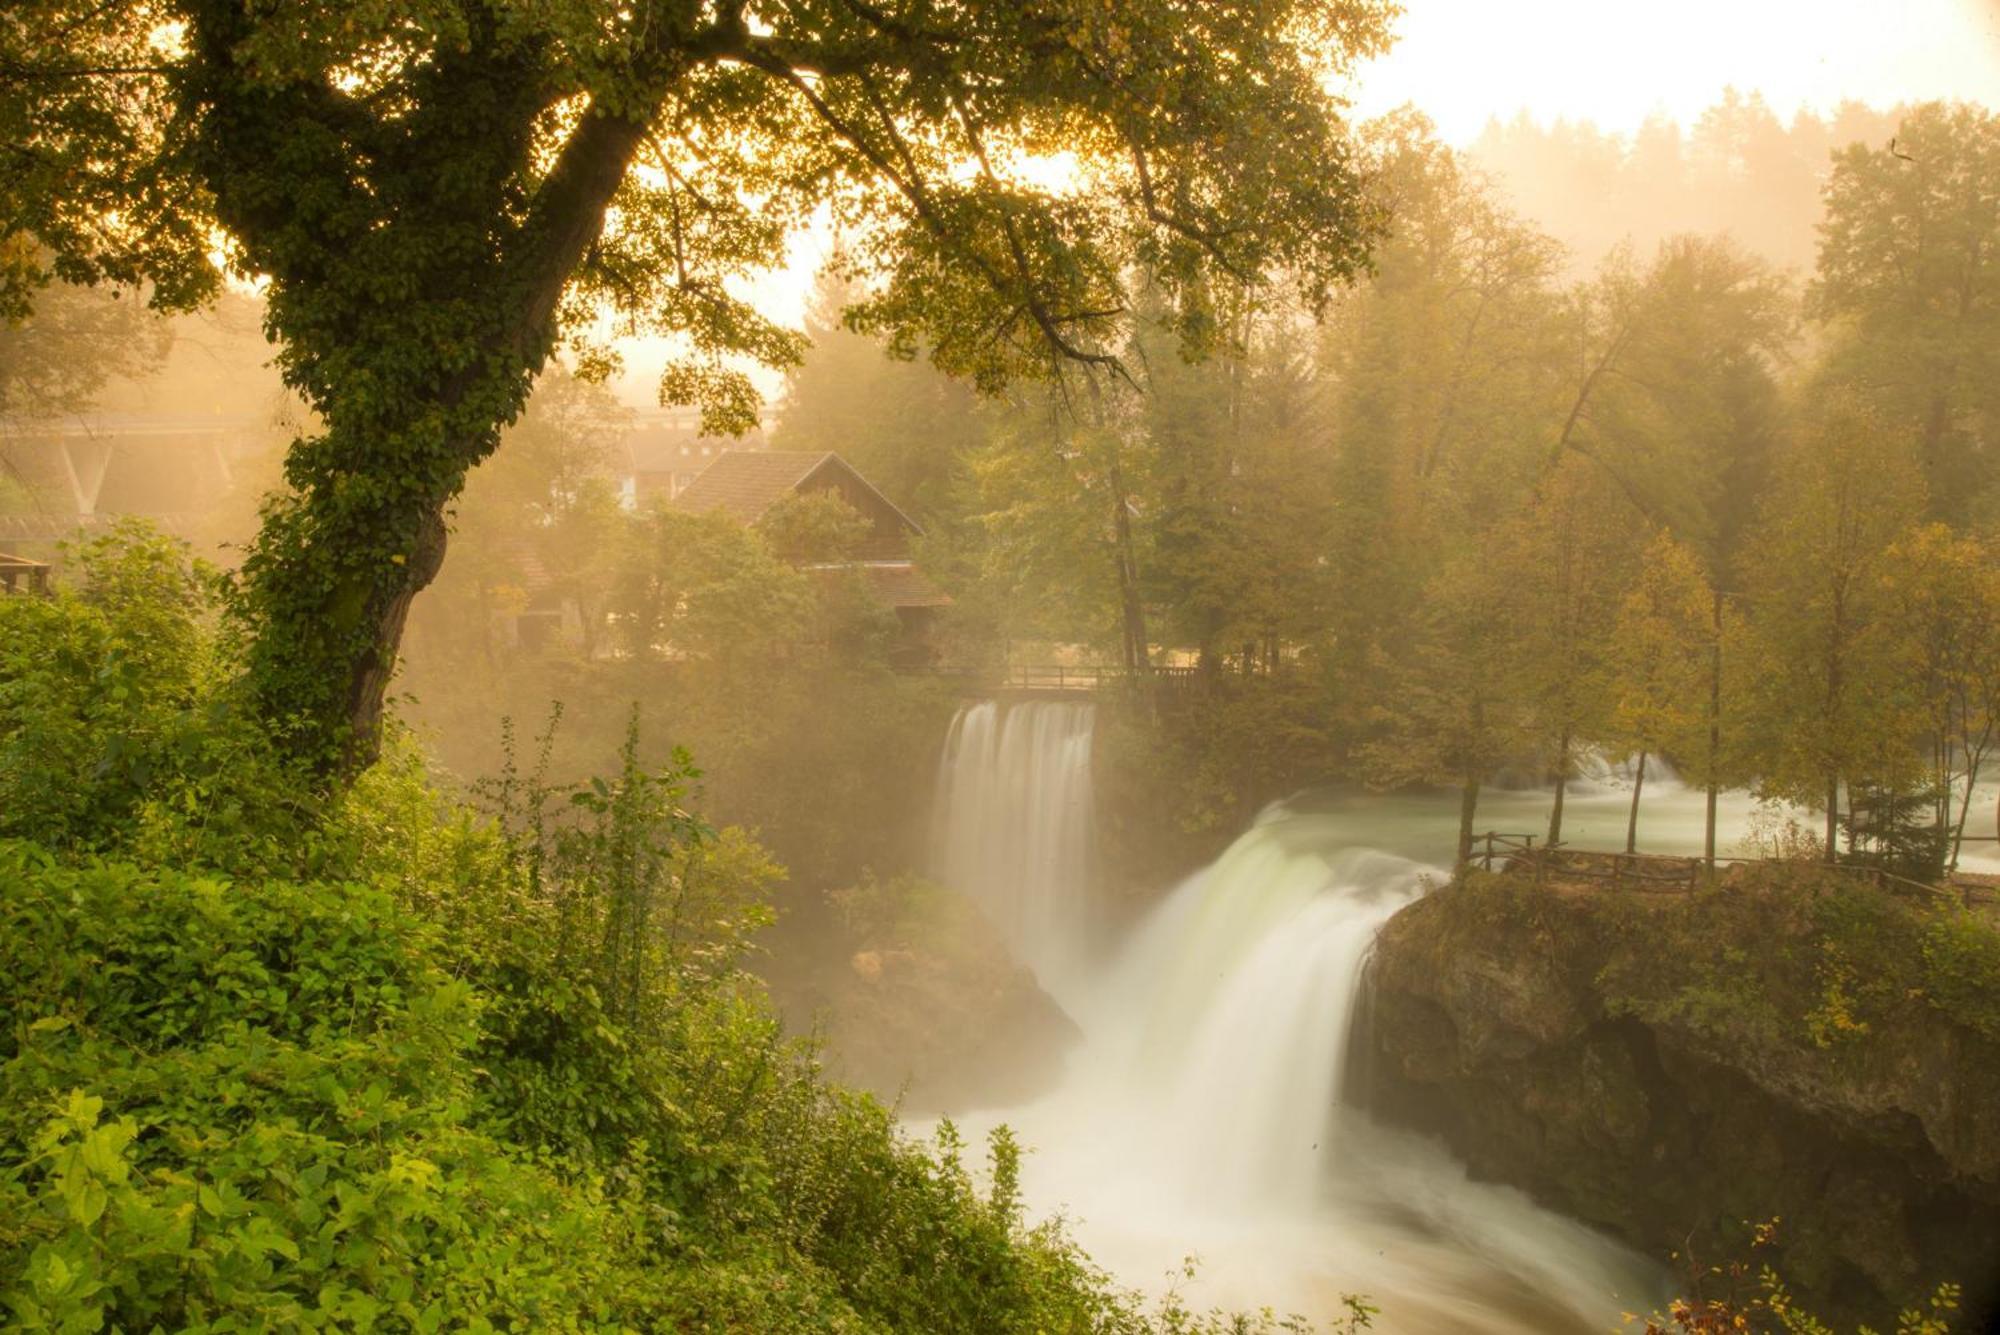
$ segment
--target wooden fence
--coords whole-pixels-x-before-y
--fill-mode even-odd
[[[1488,871],[1517,872],[1532,876],[1538,885],[1550,879],[1645,891],[1693,894],[1711,868],[1707,859],[1699,856],[1665,855],[1581,849],[1565,845],[1537,845],[1534,834],[1490,831],[1474,838],[1471,862]],[[1868,882],[1885,891],[1922,900],[1954,899],[1969,907],[2000,903],[2000,887],[1956,880],[1942,885],[1924,882],[1866,864],[1836,863],[1829,869]],[[1716,867],[1750,866],[1783,858],[1715,858]]]
[[[996,683],[1001,690],[1094,692],[1135,680],[1154,680],[1175,683],[1192,679],[1196,668],[1176,666],[1157,666],[1144,669],[1129,669],[1119,665],[1008,665]]]

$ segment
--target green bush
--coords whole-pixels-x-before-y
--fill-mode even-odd
[[[633,722],[616,775],[570,788],[508,773],[480,813],[438,792],[406,737],[344,792],[320,796],[290,782],[230,707],[234,656],[213,587],[164,540],[128,531],[82,553],[80,586],[47,600],[0,600],[0,980],[11,1009],[0,1031],[0,1301],[21,1330],[562,1330],[1120,1332],[1259,1329],[1165,1305],[1142,1314],[1051,1226],[1026,1227],[1015,1192],[1017,1149],[997,1136],[982,1190],[949,1128],[934,1146],[909,1143],[881,1104],[823,1082],[808,1050],[784,1039],[760,986],[740,964],[782,870],[741,830],[712,830],[690,811],[697,774],[685,756],[645,767]]]
[[[1990,1039],[2000,1040],[2000,934],[1991,920],[1967,909],[1940,914],[1926,924],[1921,945],[1927,995],[1945,1013]]]
[[[15,1322],[26,1330],[347,1328],[385,1320],[400,1328],[609,1328],[613,1308],[644,1309],[652,1282],[631,1263],[643,1220],[584,1176],[565,1181],[470,1125],[482,998],[431,960],[436,934],[382,892],[356,886],[232,883],[108,862],[66,867],[28,844],[0,843],[0,882],[10,887],[0,928],[0,983],[15,1006],[0,1044],[5,1094],[0,1100],[0,1269]]]
[[[26,838],[64,850],[130,849],[163,861],[262,869],[291,865],[314,847],[309,799],[275,759],[275,752],[249,722],[234,685],[234,642],[223,614],[226,589],[215,574],[188,560],[185,546],[129,520],[70,552],[73,577],[50,598],[0,598],[0,837]]]

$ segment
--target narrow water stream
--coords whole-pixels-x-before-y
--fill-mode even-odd
[[[1128,1285],[1158,1291],[1192,1254],[1199,1274],[1182,1292],[1199,1305],[1266,1305],[1323,1320],[1338,1316],[1343,1292],[1363,1292],[1384,1309],[1376,1328],[1396,1332],[1582,1332],[1615,1328],[1620,1311],[1645,1310],[1664,1298],[1667,1278],[1655,1264],[1505,1188],[1471,1181],[1445,1149],[1342,1104],[1347,1045],[1367,953],[1386,918],[1444,877],[1456,834],[1457,796],[1308,795],[1268,811],[1213,864],[1178,887],[1110,949],[1085,949],[1091,851],[1090,704],[1029,702],[970,706],[954,724],[938,782],[938,874],[976,899],[1084,1034],[1057,1089],[1031,1104],[963,1111],[955,1120],[975,1136],[1005,1121],[1031,1150],[1022,1184],[1034,1209],[1065,1215],[1092,1256]],[[1619,766],[1595,762],[1569,792],[1564,839],[1583,847],[1622,848],[1631,788]],[[1640,821],[1640,848],[1656,852],[1699,852],[1704,798],[1657,764],[1649,768]],[[1538,832],[1546,826],[1548,793],[1495,790],[1481,802],[1479,828]],[[1719,851],[1731,852],[1751,833],[1756,807],[1745,794],[1726,795],[1720,812]]]

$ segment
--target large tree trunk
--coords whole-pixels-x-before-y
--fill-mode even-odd
[[[1825,863],[1832,864],[1838,861],[1837,844],[1840,788],[1838,774],[1827,776],[1827,788],[1825,798],[1824,857]]]
[[[467,294],[431,345],[401,335],[403,315],[384,298],[345,296],[358,350],[344,362],[307,348],[299,375],[325,422],[324,434],[295,443],[287,468],[298,493],[269,515],[245,567],[248,614],[255,630],[249,677],[266,724],[289,751],[323,779],[336,781],[371,764],[378,753],[383,707],[412,600],[438,573],[446,547],[445,509],[521,407],[552,346],[558,305],[568,280],[601,229],[605,210],[644,134],[641,124],[607,116],[588,116],[572,135],[506,253],[487,274],[436,274],[440,289]]]

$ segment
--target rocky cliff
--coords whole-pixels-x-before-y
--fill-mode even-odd
[[[1751,1224],[1778,1218],[1774,1263],[1800,1295],[1841,1318],[1880,1321],[1942,1280],[1961,1282],[1974,1320],[1987,1319],[2000,1295],[2000,936],[1990,921],[1966,911],[1910,905],[1812,868],[1765,868],[1690,897],[1537,885],[1520,876],[1476,874],[1409,907],[1386,927],[1371,965],[1361,1086],[1379,1113],[1441,1134],[1479,1175],[1513,1184],[1658,1256],[1706,1263],[1743,1255]]]

